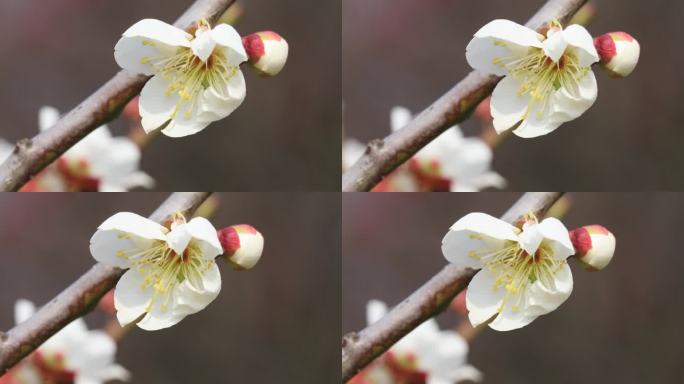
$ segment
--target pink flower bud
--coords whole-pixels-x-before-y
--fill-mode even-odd
[[[610,262],[613,256],[615,250],[616,242],[614,235],[604,227],[600,225],[589,225],[570,231],[570,238],[576,251],[575,257],[589,270],[600,270],[606,267]]]
[[[249,58],[249,63],[261,74],[265,76],[275,76],[282,70],[287,60],[289,48],[287,41],[278,34],[271,31],[264,31],[251,34],[242,38],[243,44]]]
[[[640,46],[637,40],[625,32],[611,32],[594,38],[594,44],[600,57],[600,63],[609,73],[612,77],[626,77],[633,71],[637,64],[640,53]]]
[[[263,250],[264,240],[262,235],[252,226],[244,224],[226,227],[217,232],[218,237],[224,251],[223,257],[237,270],[244,270],[251,269],[259,260]]]

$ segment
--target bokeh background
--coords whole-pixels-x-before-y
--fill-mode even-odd
[[[265,79],[258,76],[250,68],[243,68],[247,85],[247,96],[242,106],[227,118],[214,123],[201,133],[180,139],[157,136],[143,152],[142,168],[156,178],[159,191],[194,189],[232,191],[339,190],[339,130],[341,119],[340,96],[340,1],[299,0],[295,2],[263,0],[239,0],[245,11],[235,27],[243,35],[262,30],[275,30],[289,41],[290,53],[287,65],[277,77]],[[127,27],[144,18],[156,18],[171,23],[191,4],[193,0],[11,0],[0,2],[0,110],[4,116],[0,136],[12,142],[32,136],[38,131],[37,114],[40,105],[52,105],[65,112],[74,107],[119,70],[113,56],[114,45]],[[110,124],[118,136],[126,133],[126,123],[116,121]]]
[[[339,379],[340,275],[340,204],[337,194],[313,193],[304,194],[240,193],[220,193],[218,209],[211,220],[217,228],[245,222],[254,225],[265,237],[264,253],[258,265],[250,271],[237,272],[219,260],[223,283],[220,296],[203,311],[187,317],[170,329],[148,332],[135,328],[119,344],[117,360],[132,372],[132,383],[332,383]],[[0,221],[0,242],[3,246],[0,285],[0,329],[7,330],[13,325],[13,308],[16,298],[27,298],[40,305],[48,301],[95,263],[88,250],[89,240],[99,224],[116,211],[129,211],[148,216],[168,195],[155,193],[99,194],[0,194],[0,215],[8,219]],[[99,310],[85,317],[90,329],[103,327],[104,317]]]
[[[596,67],[599,95],[595,105],[578,119],[563,125],[551,134],[535,139],[508,138],[495,150],[494,169],[508,179],[510,190],[573,190],[577,191],[662,190],[678,190],[684,187],[684,175],[677,165],[684,163],[684,153],[680,147],[684,134],[680,122],[684,120],[684,111],[680,101],[683,97],[684,72],[679,69],[684,61],[684,51],[673,46],[677,38],[684,35],[684,25],[679,21],[684,13],[684,1],[654,0],[646,2],[626,2],[622,0],[592,1],[598,12],[587,28],[594,36],[613,31],[627,31],[638,39],[641,45],[641,57],[635,73],[625,79],[615,81]],[[465,76],[471,69],[465,60],[465,47],[475,32],[491,20],[503,17],[523,24],[544,4],[544,0],[493,0],[477,1],[455,0],[424,1],[412,0],[343,0],[343,59],[342,72],[346,135],[365,141],[386,136],[389,131],[389,112],[392,106],[402,105],[417,113],[425,108]],[[471,120],[461,125],[467,135],[479,134],[480,126]]]
[[[668,193],[570,193],[571,207],[562,221],[570,229],[589,224],[602,224],[611,230],[617,238],[616,252],[611,264],[602,272],[587,272],[573,259],[570,263],[574,277],[574,291],[567,301],[554,312],[540,317],[528,326],[516,331],[500,333],[487,328],[471,345],[469,361],[484,373],[485,383],[671,383],[684,381],[684,367],[681,363],[684,349],[680,335],[684,310],[679,303],[684,287],[681,272],[684,268],[681,246],[684,204],[684,194]],[[447,264],[440,250],[441,239],[454,222],[469,212],[482,211],[499,217],[520,196],[515,193],[440,194],[356,194],[343,195],[342,277],[342,333],[365,327],[365,304],[370,299],[380,299],[395,306]],[[441,328],[454,327],[460,320],[452,311],[437,317]]]

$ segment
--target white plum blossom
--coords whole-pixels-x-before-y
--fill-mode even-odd
[[[342,152],[342,170],[344,171],[348,169],[364,154],[366,147],[364,144],[357,140],[352,138],[348,138],[343,141]]]
[[[108,127],[103,125],[93,131],[63,154],[39,181],[42,185],[42,189],[50,191],[67,191],[78,190],[112,192],[123,192],[136,187],[150,188],[154,186],[154,180],[147,174],[139,170],[141,152],[138,146],[126,137],[113,137]],[[39,129],[44,131],[52,127],[59,119],[59,113],[57,109],[45,105],[39,111]]]
[[[226,117],[239,107],[246,95],[246,87],[240,64],[248,59],[239,33],[229,24],[219,24],[212,29],[206,21],[199,22],[194,35],[161,21],[153,19],[144,19],[130,27],[116,44],[114,54],[116,62],[123,68],[132,72],[153,76],[145,85],[140,95],[139,108],[143,128],[148,133],[160,127],[165,135],[172,137],[182,137],[200,132],[211,123]]]
[[[504,221],[483,213],[470,213],[459,220],[452,226],[442,241],[442,252],[450,262],[462,267],[480,269],[470,282],[466,296],[466,304],[470,321],[474,327],[495,317],[488,325],[495,330],[504,331],[520,328],[530,323],[539,316],[555,310],[570,296],[573,286],[572,274],[566,259],[575,253],[568,231],[560,221],[554,218],[548,218],[539,223],[531,214],[520,229]]]
[[[106,332],[99,330],[88,330],[82,318],[75,320],[51,337],[38,348],[3,376],[0,380],[1,384],[34,384],[57,383],[94,384],[104,383],[113,380],[122,380],[127,381],[130,377],[130,373],[121,366],[115,363],[116,343]],[[34,314],[35,308],[34,304],[27,300],[17,300],[15,307],[15,323],[20,323],[26,320]]]
[[[107,265],[128,269],[116,285],[114,299],[118,322],[123,326],[141,318],[136,324],[144,330],[157,330],[175,325],[186,316],[202,310],[216,298],[221,288],[221,275],[214,258],[223,253],[216,230],[208,220],[198,217],[186,222],[182,215],[176,215],[170,229],[134,213],[120,212],[110,217],[100,225],[90,241],[90,251],[95,259]]]
[[[502,188],[506,185],[505,179],[495,172],[491,171],[493,153],[491,149],[484,141],[477,137],[464,137],[462,132],[458,126],[454,126],[443,133],[415,154],[409,162],[408,166],[415,178],[420,182],[431,184],[446,184],[445,189],[454,192],[469,192],[491,187]],[[394,107],[391,112],[391,127],[394,132],[404,127],[411,119],[411,113],[408,109],[401,107]]]
[[[597,83],[591,67],[599,58],[591,36],[585,28],[579,25],[571,25],[563,30],[558,22],[551,22],[547,34],[543,35],[524,26],[508,20],[495,20],[482,27],[466,47],[466,58],[471,67],[486,73],[504,77],[494,89],[491,100],[491,110],[494,128],[499,133],[515,127],[514,133],[519,137],[530,138],[548,134],[565,122],[575,119],[591,107],[597,96]]]
[[[443,384],[452,384],[467,380],[477,382],[482,381],[482,374],[466,362],[469,347],[465,339],[456,332],[449,330],[441,331],[435,319],[430,319],[419,326],[395,344],[382,356],[352,379],[351,384],[385,384],[408,383]],[[367,318],[368,324],[374,323],[386,314],[387,306],[382,301],[372,300],[367,305]]]

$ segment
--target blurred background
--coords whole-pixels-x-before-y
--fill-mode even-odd
[[[265,79],[258,76],[249,68],[243,68],[247,85],[247,96],[243,104],[231,116],[212,124],[201,133],[181,139],[173,139],[161,135],[153,139],[143,153],[142,168],[157,180],[156,190],[222,190],[226,191],[339,190],[340,62],[340,1],[299,0],[295,2],[260,0],[239,0],[245,11],[234,27],[243,35],[262,30],[273,30],[284,36],[291,46],[287,65],[277,77]],[[171,23],[191,4],[193,0],[50,0],[0,1],[0,104],[4,119],[0,137],[12,142],[38,133],[37,115],[40,105],[53,105],[63,112],[69,111],[119,70],[113,56],[114,45],[126,29],[143,18],[155,18]],[[120,119],[110,124],[116,135],[126,134],[126,124]]]
[[[684,368],[681,364],[684,348],[679,337],[684,310],[677,301],[684,290],[684,281],[680,276],[684,263],[680,248],[684,194],[668,193],[570,193],[571,207],[562,221],[570,230],[588,224],[603,224],[618,238],[616,252],[611,264],[602,272],[587,272],[574,260],[569,261],[574,277],[574,290],[569,299],[554,312],[540,317],[523,329],[501,333],[487,328],[471,344],[469,362],[484,373],[484,383],[671,383],[684,381]],[[342,332],[356,331],[365,326],[365,305],[369,299],[380,299],[392,306],[400,302],[448,263],[440,251],[441,240],[453,223],[469,212],[478,211],[500,217],[520,195],[516,193],[444,194],[358,194],[343,194],[342,254]],[[437,318],[441,328],[454,328],[459,321],[454,312],[448,311]]]
[[[684,61],[684,51],[673,47],[673,39],[684,34],[684,25],[679,21],[684,13],[684,2],[671,0],[654,0],[646,2],[626,2],[622,0],[592,1],[598,12],[587,28],[594,36],[613,31],[627,31],[641,43],[641,58],[635,72],[626,79],[616,80],[609,77],[599,68],[595,68],[599,89],[597,102],[580,118],[565,124],[551,134],[535,139],[526,140],[511,136],[496,147],[493,168],[507,178],[510,190],[641,190],[680,189],[684,187],[684,175],[675,164],[684,164],[684,151],[679,150],[684,134],[680,127],[684,114],[680,101],[683,96],[684,73],[679,69]],[[389,113],[392,106],[399,105],[407,107],[416,113],[423,110],[472,70],[465,60],[465,47],[475,32],[491,20],[505,18],[523,24],[544,4],[545,0],[495,0],[477,1],[455,0],[424,1],[410,0],[343,0],[343,57],[342,72],[346,135],[364,141],[385,136],[390,132]],[[467,136],[480,134],[480,125],[470,120],[461,125]]]
[[[306,194],[236,193],[220,193],[218,208],[211,221],[218,229],[233,224],[248,223],[256,227],[265,237],[265,247],[262,259],[254,269],[238,273],[221,261],[217,261],[222,275],[222,289],[217,299],[199,313],[189,316],[170,329],[148,332],[135,328],[120,343],[116,360],[132,372],[132,383],[321,383],[338,381],[339,373],[340,271],[340,203],[337,194],[311,193]],[[15,300],[24,297],[42,306],[95,263],[88,250],[89,240],[99,224],[117,211],[132,211],[147,217],[169,194],[153,193],[102,194],[5,194],[0,195],[0,215],[13,220],[0,220],[0,242],[3,246],[0,286],[0,329],[6,330],[14,325],[13,309]],[[85,317],[89,328],[102,328],[104,321],[102,313],[97,310]]]

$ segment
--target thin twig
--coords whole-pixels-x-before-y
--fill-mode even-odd
[[[353,332],[344,336],[342,340],[342,381],[346,382],[367,365],[423,322],[444,310],[455,296],[465,288],[476,271],[471,269],[463,269],[452,264],[448,264],[427,282],[394,308],[381,319],[358,332]],[[561,196],[563,192],[528,192],[519,199],[500,219],[514,224],[522,219],[525,214],[532,212],[541,217]]]
[[[422,148],[450,127],[467,119],[480,102],[490,95],[500,78],[477,71],[474,70],[404,127],[383,139],[377,139],[370,142],[363,156],[342,175],[342,191],[369,191],[387,175],[410,158]],[[550,0],[527,22],[526,26],[542,32],[548,21],[556,19],[564,23],[577,12],[588,0]]]
[[[16,145],[13,153],[0,167],[0,191],[17,191],[35,175],[55,160],[80,140],[99,126],[116,118],[127,103],[140,92],[149,77],[122,70],[62,118],[51,128],[33,137],[20,140]],[[236,0],[197,0],[173,25],[188,30],[197,21],[204,18],[211,22],[218,19]]]
[[[92,310],[103,295],[113,288],[125,270],[97,263],[77,280],[36,312],[31,318],[17,325],[6,333],[2,333],[0,337],[0,376],[58,331],[77,318]],[[174,213],[179,212],[190,218],[198,206],[212,193],[202,192],[184,192],[172,194],[148,217],[152,220],[163,223],[170,219]]]

